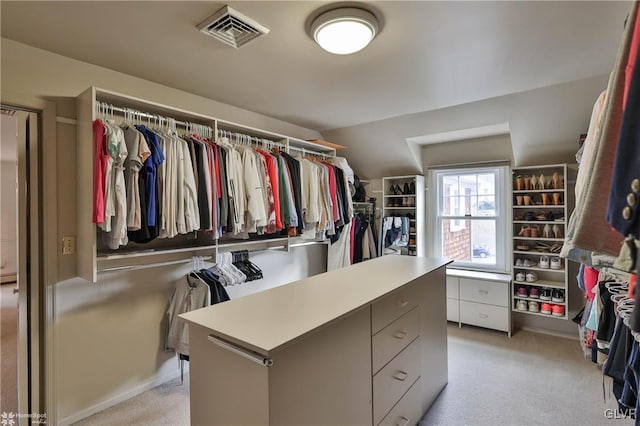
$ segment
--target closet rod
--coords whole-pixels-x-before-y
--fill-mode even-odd
[[[289,146],[289,149],[295,150],[304,154],[307,153],[312,155],[321,156],[327,158],[332,158],[333,156],[329,154],[315,151],[309,150],[305,148],[301,148],[293,146]]]
[[[135,265],[128,265],[108,268],[100,269],[96,272],[100,273],[116,271],[123,270],[135,270],[151,268],[172,265],[192,263],[193,261],[190,257],[189,259],[185,259],[173,261],[152,263],[147,264]],[[211,256],[198,256],[202,260],[211,260],[214,258]]]
[[[175,119],[171,117],[164,116],[157,114],[153,114],[145,112],[140,111],[135,109],[117,106],[101,101],[97,101],[97,103],[105,105],[112,111],[123,113],[132,112],[138,116],[151,119],[164,118],[172,118],[176,124],[184,127],[188,127],[192,125],[197,125],[207,127],[213,131],[212,127],[196,123],[188,122]]]
[[[198,246],[181,248],[164,250],[146,250],[135,252],[126,253],[120,254],[113,254],[101,256],[97,257],[99,261],[108,260],[114,260],[127,258],[140,257],[145,257],[150,256],[171,254],[185,252],[193,252],[207,250],[217,249],[218,245],[209,245],[205,246]]]
[[[257,137],[258,136],[252,136],[237,132],[233,132],[228,130],[218,129],[218,136],[223,137],[230,136],[238,138],[239,137],[244,138],[248,138],[250,142],[255,141],[256,143],[260,143],[267,142],[271,144],[279,146],[284,148],[284,145],[281,143],[270,139]]]

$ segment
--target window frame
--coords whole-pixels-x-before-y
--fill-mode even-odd
[[[453,268],[494,272],[508,272],[508,235],[507,229],[510,218],[507,204],[508,178],[510,174],[510,169],[508,165],[500,164],[476,165],[452,167],[430,170],[430,187],[435,189],[431,193],[431,229],[433,237],[431,241],[431,253],[437,257],[443,257],[443,246],[442,224],[444,220],[452,220],[457,221],[468,220],[472,221],[483,220],[495,221],[496,239],[496,265],[455,260],[451,265]],[[465,215],[453,215],[441,214],[444,200],[443,187],[443,177],[448,176],[475,175],[479,174],[493,174],[495,185],[495,216]],[[476,194],[480,198],[483,194]]]

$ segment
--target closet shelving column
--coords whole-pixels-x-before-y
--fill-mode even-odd
[[[564,260],[559,257],[559,251],[563,244],[567,221],[570,213],[569,180],[568,168],[566,164],[556,164],[515,168],[513,172],[513,276],[512,285],[513,311],[525,314],[551,317],[568,320],[568,268]],[[552,310],[543,309],[543,304]]]
[[[408,216],[410,224],[409,235],[409,243],[407,247],[396,254],[414,255],[415,256],[425,256],[425,235],[424,231],[425,221],[425,191],[424,176],[420,175],[410,175],[404,176],[382,177],[383,190],[382,211],[382,217],[401,216]],[[384,242],[380,245],[382,250],[382,254],[390,254],[385,252]]]

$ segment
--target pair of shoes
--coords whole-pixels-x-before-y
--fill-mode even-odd
[[[552,293],[552,296],[551,301],[554,302],[558,303],[562,303],[565,301],[564,292],[563,290],[559,289],[554,289]]]
[[[516,267],[520,267],[524,266],[523,259],[519,258],[517,259],[516,260],[515,265]]]
[[[527,301],[523,300],[518,300],[516,304],[516,310],[522,311],[526,311],[528,310],[528,306]]]
[[[521,286],[519,287],[518,288],[516,294],[517,297],[525,297],[525,298],[529,296],[529,293],[527,287]]]
[[[555,238],[563,238],[563,234],[562,227],[556,224],[555,223],[552,227],[552,231],[554,234]]]
[[[536,273],[531,271],[529,272],[527,272],[525,277],[527,282],[536,282],[538,278]]]
[[[560,258],[554,257],[550,262],[550,269],[557,270],[563,269],[562,268],[562,262]]]
[[[547,288],[543,288],[541,291],[540,296],[540,300],[551,301],[552,296],[552,292],[551,289]]]
[[[537,287],[531,287],[531,289],[529,291],[529,298],[536,299],[540,298],[539,297],[539,291]]]
[[[530,225],[523,225],[520,230],[520,231],[518,235],[524,237],[528,237],[532,236],[530,234],[531,230],[529,226]]]
[[[399,185],[391,185],[389,189],[390,196],[391,195],[405,195]]]
[[[528,259],[525,259],[523,263],[523,266],[526,267],[534,267],[536,266],[535,262]]]
[[[565,311],[564,306],[560,305],[552,305],[552,315],[561,317],[565,315]]]
[[[515,276],[515,280],[521,282],[525,281],[526,277],[524,272],[520,271],[518,272],[517,272]]]
[[[536,312],[536,313],[540,311],[539,304],[538,302],[534,301],[529,301],[528,304],[528,311],[531,312]]]
[[[549,269],[550,267],[550,261],[548,256],[542,256],[540,257],[539,268],[545,269]]]
[[[564,306],[555,304],[543,303],[541,306],[541,310],[539,311],[543,314],[556,316],[561,317],[565,315],[565,310]]]

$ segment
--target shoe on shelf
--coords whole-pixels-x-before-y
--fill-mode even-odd
[[[516,281],[521,281],[519,282],[525,281],[526,277],[524,272],[521,271],[516,273],[515,278]]]
[[[528,297],[529,295],[527,288],[528,287],[520,286],[517,290],[517,297]]]
[[[527,301],[523,300],[518,300],[516,304],[516,310],[522,311],[526,311],[528,310],[528,306]]]
[[[517,260],[516,258],[515,265],[517,267],[521,267],[525,264],[523,264],[523,259],[519,258]]]
[[[539,289],[536,287],[531,287],[529,291],[529,298],[538,299],[539,297]]]
[[[551,301],[554,302],[558,303],[562,303],[565,301],[564,292],[563,290],[559,289],[554,289],[552,292],[552,297]]]
[[[406,181],[403,186],[403,194],[405,195],[409,195],[411,194],[408,181],[407,183]]]
[[[538,302],[534,301],[529,301],[528,304],[528,311],[531,312],[536,312],[536,313],[540,311],[539,304]]]
[[[536,273],[530,271],[529,273],[528,271],[525,277],[527,282],[536,282],[538,278]]]
[[[548,269],[550,268],[550,264],[549,257],[547,256],[541,256],[540,258],[539,267],[542,269]]]
[[[525,259],[523,263],[523,266],[526,267],[534,267],[536,266],[535,262],[529,259]]]
[[[416,186],[414,181],[412,181],[409,186],[409,193],[415,195],[416,191]]]
[[[564,306],[560,305],[552,305],[552,315],[555,316],[563,316],[565,315],[565,311]]]
[[[399,195],[396,192],[395,185],[391,185],[389,189],[389,195]]]
[[[552,295],[551,289],[547,288],[543,288],[540,293],[540,300],[551,301]]]
[[[518,235],[522,237],[530,237],[530,229],[529,225],[523,225],[522,227],[521,225],[520,231]]]
[[[562,262],[560,258],[554,257],[550,262],[550,269],[557,270],[563,269],[562,268]]]
[[[548,303],[542,303],[541,306],[540,313],[544,314],[549,315],[552,313],[552,305]]]

